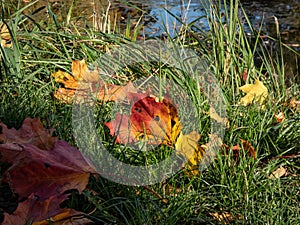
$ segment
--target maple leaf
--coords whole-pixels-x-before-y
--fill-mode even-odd
[[[131,112],[129,116],[120,114],[118,113],[113,121],[104,123],[110,130],[110,134],[116,137],[116,142],[124,144],[136,142],[139,140],[145,140],[149,143],[161,144],[162,142],[169,143],[174,143],[180,131],[181,127],[178,116],[177,110],[169,100],[164,98],[162,101],[157,101],[155,97],[147,96],[145,98],[145,94],[131,93],[129,98],[131,99],[138,100],[131,106]]]
[[[199,173],[199,165],[202,159],[204,152],[204,148],[201,147],[198,142],[201,136],[196,131],[192,131],[191,133],[185,135],[181,132],[175,144],[175,148],[177,152],[177,154],[183,155],[188,161],[187,165],[185,166],[191,174],[196,175],[200,174]]]
[[[15,128],[8,129],[6,125],[2,123],[0,123],[0,143],[13,143],[24,144],[29,143],[41,149],[49,150],[53,148],[54,144],[54,143],[57,139],[57,137],[53,137],[52,134],[53,130],[51,129],[45,129],[39,118],[33,118],[35,119],[27,118],[23,121],[21,128],[19,130],[13,129]]]
[[[70,209],[61,211],[57,210],[57,205],[66,199],[65,191],[76,189],[80,193],[84,190],[88,182],[91,173],[96,173],[96,171],[78,150],[67,143],[51,136],[52,130],[48,130],[43,127],[39,119],[32,119],[28,118],[24,120],[22,127],[18,130],[12,128],[8,130],[5,124],[1,124],[2,132],[0,138],[2,144],[0,144],[1,161],[10,164],[10,165],[3,174],[1,182],[5,182],[9,184],[13,191],[17,193],[19,197],[19,201],[26,199],[29,201],[20,202],[15,215],[6,215],[5,220],[9,221],[15,217],[21,220],[25,218],[22,213],[28,206],[30,209],[30,215],[25,217],[33,220],[34,223],[36,216],[47,212],[48,216],[44,219],[54,216],[59,213],[71,212]],[[35,204],[44,204],[43,207],[34,207],[35,211],[27,205],[25,205],[33,202],[32,195],[39,200]],[[18,224],[25,224],[25,220]],[[66,216],[72,215],[69,213]]]
[[[2,181],[8,182],[13,190],[18,193],[20,199],[28,196],[33,193],[43,199],[47,198],[58,193],[62,193],[67,190],[76,189],[80,192],[85,189],[86,184],[87,185],[90,173],[95,173],[95,171],[82,155],[76,148],[71,146],[66,142],[57,140],[54,147],[51,151],[44,151],[30,144],[25,144],[9,143],[0,145],[0,152],[2,156],[1,161],[13,164],[4,172]]]
[[[126,92],[136,92],[136,88],[133,86],[132,81],[123,86],[106,83],[101,81],[99,77],[100,72],[97,68],[91,71],[87,67],[85,60],[72,60],[72,75],[66,72],[60,70],[52,74],[56,81],[64,85],[64,88],[59,88],[54,95],[55,98],[62,102],[70,104],[73,100],[76,93],[77,97],[77,102],[82,102],[88,97],[89,99],[92,95],[99,100],[103,102],[112,101],[120,101],[127,98]]]
[[[240,104],[246,106],[250,104],[254,101],[258,102],[262,107],[264,106],[263,104],[268,94],[268,90],[264,85],[262,82],[257,79],[256,79],[254,84],[247,84],[239,88],[241,90],[247,95],[240,99]]]
[[[61,83],[66,87],[64,88],[77,89],[78,85],[79,85],[79,81],[83,80],[83,77],[88,75],[85,74],[88,72],[87,64],[86,66],[85,60],[72,60],[72,72],[73,76],[68,73],[60,70],[52,74],[55,79],[56,83],[57,82]]]
[[[69,218],[73,216],[82,214],[82,213],[73,209],[65,208],[60,208],[60,204],[68,198],[69,194],[52,196],[46,199],[47,200],[42,200],[37,197],[32,193],[25,201],[19,203],[17,208],[12,214],[4,213],[4,220],[1,225],[23,225],[27,222],[33,222],[32,225],[48,225],[50,221],[51,225],[52,224],[65,218]]]
[[[135,102],[132,106],[130,115],[124,115],[117,112],[116,117],[112,122],[103,123],[109,128],[111,135],[116,137],[116,142],[123,144],[134,143],[140,140],[145,140],[147,144],[154,144],[175,145],[176,153],[185,157],[189,161],[185,167],[194,175],[200,174],[198,168],[205,150],[206,149],[198,144],[201,135],[194,131],[188,134],[183,134],[181,131],[182,126],[178,117],[178,113],[176,108],[169,99],[164,98],[160,101],[148,93],[127,93],[129,99]]]

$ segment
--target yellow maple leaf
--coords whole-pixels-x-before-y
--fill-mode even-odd
[[[201,161],[204,153],[204,149],[198,144],[199,139],[202,136],[195,131],[192,131],[191,133],[183,135],[182,131],[179,135],[175,144],[175,146],[177,153],[185,157],[188,161],[187,165],[184,167],[186,168],[190,171],[192,175],[197,175],[199,174],[199,170],[198,168]]]
[[[257,79],[255,79],[255,83],[253,84],[247,84],[239,88],[239,89],[245,93],[247,95],[240,99],[240,104],[246,106],[254,102],[254,101],[259,103],[263,108],[264,106],[263,104],[268,94],[268,90],[264,85],[262,82]]]

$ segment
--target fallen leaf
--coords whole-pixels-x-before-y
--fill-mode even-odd
[[[129,116],[118,113],[117,113],[115,118],[114,120],[110,122],[104,123],[109,129],[110,131],[110,135],[116,137],[116,143],[120,143],[124,144],[133,143],[138,141],[138,137],[140,133],[135,127],[131,124]]]
[[[144,94],[139,94],[137,93],[133,95],[129,98],[138,100],[132,104],[130,115],[117,114],[115,119],[112,121],[104,124],[110,129],[110,134],[116,137],[116,142],[124,144],[136,142],[140,140],[146,140],[150,144],[161,144],[162,142],[169,143],[174,143],[180,131],[181,127],[178,116],[177,110],[169,100],[165,98],[161,101],[156,101],[155,97],[148,96],[144,97]],[[141,95],[141,100],[136,96]]]
[[[209,213],[214,219],[222,223],[223,224],[230,224],[233,220],[233,216],[228,212],[224,212],[220,213],[216,212],[214,213]]]
[[[198,142],[201,136],[195,131],[185,135],[181,133],[180,134],[175,144],[175,148],[177,152],[177,154],[183,155],[188,161],[187,165],[185,165],[185,168],[189,171],[187,172],[193,175],[198,175],[199,173],[199,166],[203,156],[204,152],[204,148],[201,147]]]
[[[125,101],[127,98],[128,100],[128,93],[138,92],[137,91],[132,82],[128,82],[127,84],[122,86],[110,84],[107,84],[103,83],[103,85],[98,87],[97,92],[96,90],[97,95],[97,99],[103,101],[103,102],[112,101],[118,102]]]
[[[281,178],[282,177],[285,175],[286,175],[287,171],[283,166],[280,166],[279,168],[275,170],[269,175],[269,179],[273,179],[272,180]]]
[[[19,203],[17,208],[12,214],[4,213],[4,220],[1,225],[23,225],[27,222],[33,222],[32,225],[48,225],[49,223],[54,224],[54,222],[62,220],[66,218],[69,218],[73,216],[82,214],[82,213],[72,209],[66,208],[60,208],[60,204],[68,198],[69,194],[61,195],[56,195],[46,199],[47,200],[41,200],[32,193],[25,201]]]
[[[243,149],[247,152],[255,159],[256,159],[257,155],[256,151],[249,141],[241,139],[242,145],[243,145]]]
[[[247,81],[248,75],[248,71],[246,69],[242,72],[244,73],[241,75],[242,80],[245,82]]]
[[[230,124],[227,118],[226,117],[222,117],[219,115],[220,114],[216,112],[215,108],[211,106],[210,109],[210,111],[205,114],[207,114],[211,117],[210,118],[214,119],[217,122],[221,124],[226,126],[228,129],[230,126]]]
[[[0,143],[10,143],[27,144],[31,144],[41,149],[48,150],[52,149],[57,138],[52,136],[53,130],[51,129],[45,129],[39,118],[30,119],[32,118],[26,118],[23,122],[22,126],[19,130],[13,129],[15,128],[8,129],[6,125],[2,123],[0,123]]]
[[[77,99],[77,103],[82,102],[94,96],[94,98],[99,100],[103,102],[112,101],[121,101],[127,98],[127,92],[136,92],[136,89],[133,85],[131,81],[125,85],[116,85],[108,83],[101,81],[99,76],[100,72],[98,68],[91,70],[88,69],[85,60],[72,60],[72,75],[66,72],[60,70],[52,74],[56,82],[63,84],[64,88],[59,88],[54,95],[55,98],[62,102],[70,104],[73,100],[76,93]]]
[[[255,102],[259,103],[262,107],[264,106],[264,102],[266,98],[268,95],[268,90],[264,85],[262,82],[257,79],[256,79],[254,84],[247,84],[239,88],[241,90],[247,95],[240,99],[240,104],[246,106]]]
[[[219,151],[223,144],[222,141],[222,139],[215,133],[207,135],[209,136],[209,142],[200,146],[203,150],[202,150],[204,154],[203,155],[202,160],[200,163],[198,170],[207,167],[207,165],[211,164],[216,157],[217,152]]]
[[[77,215],[73,216],[73,217],[62,220],[52,223],[52,225],[80,225],[93,224],[95,223],[91,220],[82,216],[75,216]],[[45,225],[49,225],[47,224],[49,223],[45,224]],[[54,217],[53,219],[55,219]],[[35,225],[34,223],[33,225]]]
[[[58,89],[54,95],[55,98],[61,102],[68,104],[71,104],[72,103],[76,93],[76,90],[73,89],[59,88]]]
[[[2,132],[0,137],[2,144],[0,144],[1,162],[10,164],[2,175],[1,182],[8,183],[11,189],[18,194],[19,204],[17,209],[12,215],[6,214],[5,217],[6,224],[24,224],[29,220],[33,220],[30,222],[39,222],[46,219],[58,217],[62,219],[74,215],[74,210],[70,209],[60,209],[59,204],[69,196],[63,193],[68,190],[76,190],[80,193],[86,188],[90,175],[96,173],[95,169],[91,165],[78,150],[67,143],[51,136],[52,129],[45,129],[39,119],[34,119],[26,118],[19,130],[12,129],[8,129],[5,124],[1,124]]]
[[[72,60],[72,75],[66,72],[60,70],[52,74],[52,75],[55,79],[55,82],[58,82],[63,84],[65,88],[73,89],[77,89],[78,85],[79,87],[79,82],[83,80],[83,77],[87,77],[88,76],[87,73],[90,72],[87,67],[85,60]]]
[[[201,136],[195,131],[185,135],[181,132],[175,144],[175,146],[177,153],[182,155],[187,158],[190,158],[193,157],[198,145],[199,140]],[[194,162],[197,160],[193,158],[191,160],[191,161],[194,165]]]
[[[58,140],[52,150],[44,151],[31,144],[8,143],[0,145],[0,152],[2,156],[1,161],[12,164],[5,172],[1,181],[8,182],[13,190],[18,193],[20,199],[29,196],[32,192],[41,199],[45,199],[58,193],[62,193],[67,190],[76,189],[80,192],[84,190],[89,180],[90,173],[96,173],[90,164],[86,160],[82,154],[76,148],[71,146],[66,142]]]
[[[74,78],[78,81],[80,81],[84,79],[82,78],[87,78],[87,72],[90,72],[87,67],[85,60],[84,59],[82,60],[73,60],[72,63],[72,73]]]
[[[221,209],[219,210],[222,212],[218,212],[210,213],[208,214],[215,220],[219,222],[216,224],[236,224],[236,223],[240,224],[240,223],[244,224],[245,222],[243,216],[240,214],[236,214],[234,215],[226,211],[224,211]]]
[[[227,151],[232,150],[233,152],[233,156],[235,160],[238,160],[240,156],[241,152],[241,150],[244,150],[246,154],[246,155],[251,156],[255,159],[256,159],[257,155],[256,151],[249,141],[241,139],[241,142],[243,147],[240,146],[240,144],[237,144],[231,147],[225,144],[223,144],[223,146],[226,150]]]
[[[284,112],[281,112],[276,115],[276,113],[274,116],[276,120],[278,123],[282,123],[285,119],[285,117]]]
[[[296,96],[292,97],[289,101],[289,107],[293,110],[299,112],[300,112],[300,100],[296,100]]]
[[[1,22],[0,23],[0,32],[1,46],[11,48],[12,46],[12,39],[7,26],[5,23]]]

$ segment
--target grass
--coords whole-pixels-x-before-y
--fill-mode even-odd
[[[242,149],[237,161],[235,152],[219,151],[214,162],[198,176],[189,177],[184,169],[162,182],[148,186],[135,187],[118,184],[101,177],[95,178],[91,177],[87,190],[80,195],[73,191],[70,199],[64,205],[85,212],[86,216],[98,224],[300,224],[299,176],[300,162],[300,113],[287,105],[290,99],[296,95],[299,101],[299,83],[289,80],[290,86],[285,85],[285,72],[281,58],[274,61],[264,47],[260,39],[261,31],[253,28],[254,44],[250,42],[243,29],[244,23],[249,23],[246,14],[243,21],[238,15],[238,3],[231,0],[222,14],[217,3],[208,14],[210,31],[203,31],[194,24],[185,25],[182,33],[178,32],[176,37],[169,37],[174,44],[194,49],[208,64],[216,77],[224,94],[226,111],[230,126],[226,129],[223,143],[231,147],[241,143],[241,139],[248,140],[257,152],[257,159],[253,159]],[[71,16],[71,7],[66,23],[58,21],[55,15],[49,10],[50,19],[46,21],[35,21],[24,15],[24,9],[17,9],[16,13],[11,12],[8,4],[2,3],[2,17],[8,25],[13,44],[12,49],[1,46],[0,91],[0,120],[11,127],[18,128],[26,117],[40,117],[46,126],[55,128],[56,135],[76,146],[72,126],[72,106],[58,102],[52,97],[59,84],[55,83],[51,74],[59,69],[70,71],[71,60],[85,58],[87,62],[93,63],[102,54],[123,43],[128,44],[135,40],[140,27],[136,26],[131,33],[129,25],[125,32],[114,33],[112,29],[101,27],[100,31],[86,24],[80,26],[76,24]],[[155,77],[172,79],[185,90],[192,90],[190,94],[195,105],[206,107],[193,91],[193,82],[185,79],[175,70],[160,64],[147,63],[123,70],[122,78],[130,80],[150,74]],[[252,83],[255,78],[259,78],[267,86],[269,93],[265,110],[254,104],[246,107],[238,105],[242,95],[237,88],[247,83]],[[153,156],[153,161],[166,157],[164,148],[160,151],[161,155],[151,154],[147,157],[135,156],[130,149],[126,149],[127,156],[122,159],[139,164]],[[200,110],[201,144],[206,144],[210,130],[210,117]],[[99,119],[98,132],[107,138],[108,145],[111,139],[106,130],[100,129],[103,118],[109,121],[108,113],[112,106],[108,104],[96,110]],[[286,175],[277,179],[270,179],[270,174],[281,166],[287,170]],[[274,113],[285,112],[285,120],[282,124],[275,121]],[[124,156],[124,150],[118,145],[110,149],[115,155]],[[254,64],[254,58],[257,53],[263,62],[258,66]],[[279,38],[278,46],[285,47]],[[102,25],[110,26],[106,19]],[[241,75],[247,72],[246,81]],[[6,168],[1,165],[1,172]]]

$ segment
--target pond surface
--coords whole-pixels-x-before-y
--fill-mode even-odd
[[[140,19],[144,25],[141,35],[148,36],[161,36],[168,32],[172,35],[175,35],[177,27],[179,29],[181,24],[174,16],[185,23],[189,23],[195,20],[195,24],[205,30],[209,29],[205,16],[211,0],[170,0],[166,1],[158,0],[131,0],[132,6],[128,6],[128,3],[114,0],[110,1],[98,0],[89,1],[75,0],[72,11],[72,17],[77,18],[79,22],[87,24],[101,30],[103,30],[107,21],[103,21],[103,14],[110,13],[110,30],[121,29],[125,29],[128,19],[130,19],[133,27],[137,24]],[[277,37],[275,20],[278,20],[282,41],[300,53],[300,0],[277,0],[273,1],[265,0],[257,0],[253,1],[245,0],[240,1],[247,14],[253,26],[258,29],[261,26],[264,35],[268,35],[273,37]],[[54,0],[48,0],[51,7],[47,7],[47,0],[39,0],[27,9],[26,13],[31,14],[33,19],[38,21],[45,20],[49,15],[49,9],[56,15],[58,20],[66,20],[67,15],[72,1]],[[285,54],[287,65],[288,73],[295,77],[300,76],[300,58],[286,50]],[[29,0],[22,0],[24,6],[34,2]],[[144,10],[144,14],[136,8]],[[300,78],[295,79],[300,81]]]

